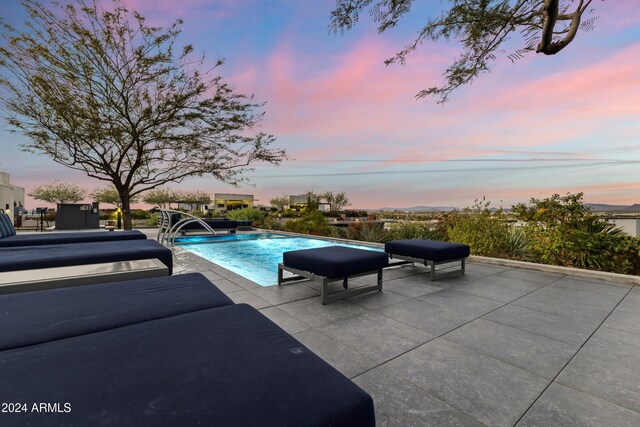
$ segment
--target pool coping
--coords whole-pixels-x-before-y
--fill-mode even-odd
[[[560,266],[499,258],[472,255],[468,258],[472,261],[488,264],[513,268],[520,268],[539,271],[563,274],[569,276],[580,277],[595,280],[601,280],[616,283],[636,286],[640,285],[640,276],[630,275],[569,267]],[[314,238],[315,239],[367,246],[378,248],[384,248],[384,244],[380,243],[370,242],[313,235],[276,230],[260,229],[257,228],[253,230],[242,231],[241,234],[249,234],[262,233],[279,234],[298,237]],[[391,266],[388,268],[395,268]]]

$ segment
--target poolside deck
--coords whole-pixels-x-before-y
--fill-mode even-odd
[[[318,286],[309,282],[281,287],[263,287],[184,250],[176,248],[176,272],[200,271],[236,302],[251,304],[371,394],[375,402],[379,426],[476,425],[505,426],[551,425],[638,426],[640,420],[640,288],[546,272],[469,263],[466,276],[430,282],[425,267],[407,265],[385,271],[384,292],[376,292],[324,306],[320,304]],[[353,285],[376,281],[373,276],[354,280]]]

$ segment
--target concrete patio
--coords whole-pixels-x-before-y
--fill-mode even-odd
[[[180,248],[176,248],[177,273],[200,271],[236,302],[252,305],[372,395],[375,401],[378,426],[476,425],[503,426],[577,425],[600,426],[640,426],[640,288],[540,271],[503,267],[479,263],[468,263],[466,276],[429,282],[426,267],[406,265],[385,271],[384,290],[323,306],[320,302],[318,286],[309,282],[279,287],[263,287]],[[353,285],[374,282],[375,277],[355,279]]]

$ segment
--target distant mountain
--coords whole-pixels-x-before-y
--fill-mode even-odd
[[[640,212],[640,204],[634,204],[629,206],[623,205],[595,204],[597,203],[586,203],[585,205],[591,208],[592,211],[617,212]]]
[[[433,206],[416,206],[412,207],[401,208],[389,207],[384,207],[373,210],[380,211],[396,211],[427,212],[449,212],[457,209],[453,207]]]

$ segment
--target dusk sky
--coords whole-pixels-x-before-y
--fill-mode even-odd
[[[448,103],[439,106],[433,98],[415,100],[414,95],[422,89],[443,83],[441,74],[459,53],[455,43],[426,44],[410,57],[406,67],[382,63],[409,42],[429,14],[438,13],[441,1],[423,1],[394,29],[380,36],[366,12],[354,29],[342,35],[330,33],[327,26],[335,0],[127,0],[126,5],[147,17],[152,24],[167,25],[181,17],[185,23],[179,41],[205,53],[211,63],[220,56],[226,60],[218,71],[237,91],[255,94],[256,100],[267,102],[261,130],[278,136],[277,146],[286,148],[291,159],[278,167],[259,165],[247,175],[252,185],[235,188],[207,178],[190,179],[171,187],[181,190],[253,193],[262,205],[275,195],[301,193],[306,190],[346,192],[355,208],[406,207],[420,205],[465,207],[484,196],[497,207],[553,194],[584,191],[587,203],[640,204],[640,4],[638,0],[594,1],[598,18],[596,30],[579,33],[573,43],[555,57],[531,54],[513,64],[506,56],[497,60],[491,72],[453,93]],[[0,170],[11,174],[12,182],[30,191],[35,185],[58,180],[76,183],[89,191],[102,183],[60,166],[45,157],[23,152],[19,149],[20,138],[3,123],[0,127]],[[14,24],[24,20],[18,0],[2,0],[2,16]],[[28,209],[42,203],[27,200]]]

